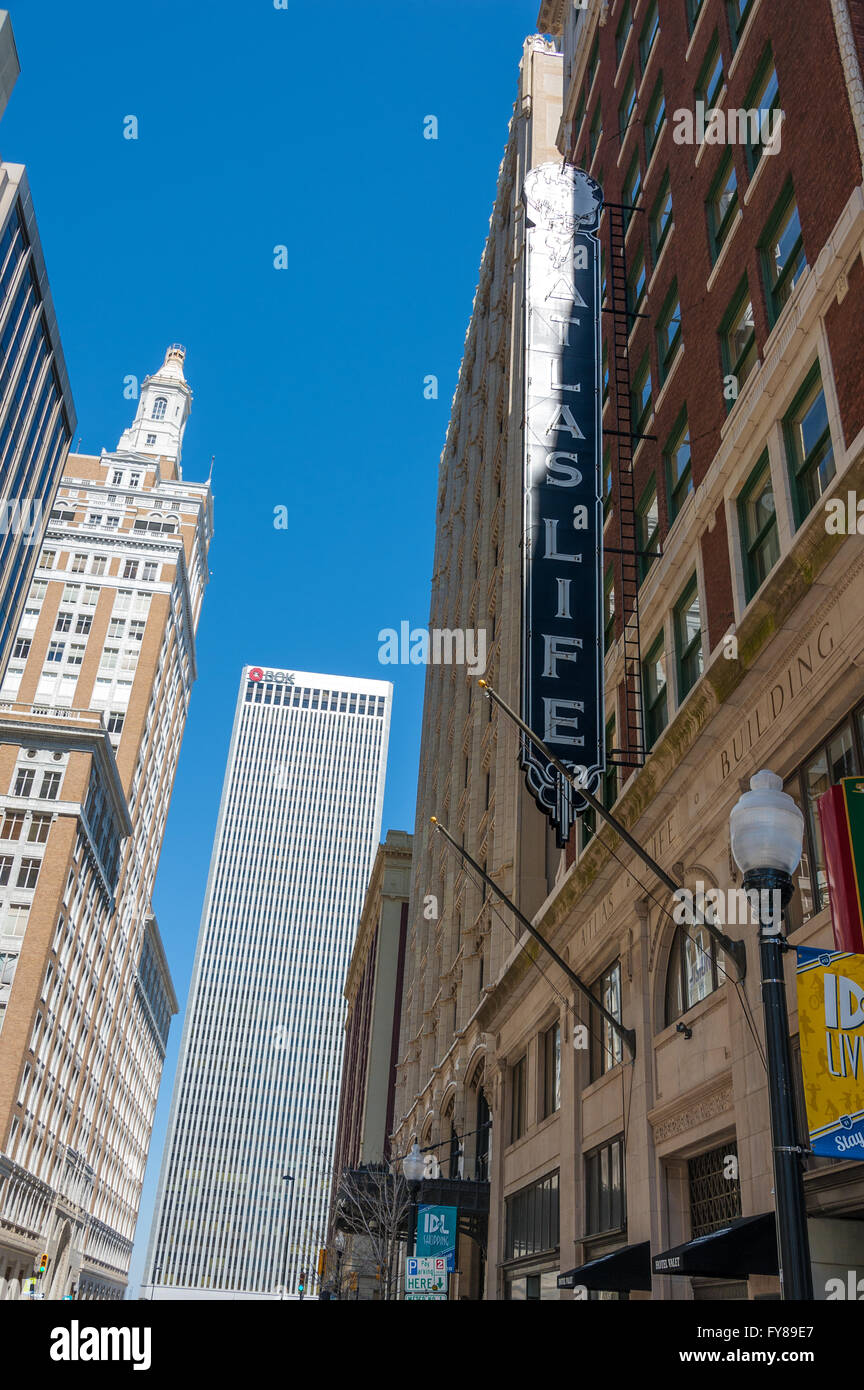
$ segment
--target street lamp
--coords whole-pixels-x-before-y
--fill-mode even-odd
[[[289,1244],[290,1220],[293,1196],[295,1176],[286,1173],[282,1175],[282,1180],[290,1184],[288,1191],[289,1195],[286,1219],[283,1281],[281,1298],[286,1297],[287,1292]]]
[[[781,778],[764,769],[750,778],[750,791],[744,793],[733,808],[730,819],[732,853],[743,874],[743,889],[758,896],[760,962],[765,1023],[775,1198],[782,1294],[784,1300],[813,1300],[813,1292],[804,1188],[797,1129],[783,961],[787,945],[783,935],[783,910],[794,892],[792,876],[802,856],[804,818],[792,798],[783,792]]]
[[[337,1287],[336,1296],[337,1300],[341,1300],[341,1271],[346,1241],[343,1231],[337,1231],[334,1240],[337,1253],[337,1271],[336,1275]]]
[[[412,1254],[416,1256],[418,1204],[419,1187],[425,1171],[425,1160],[415,1139],[411,1151],[402,1160],[403,1175],[409,1187],[411,1195],[411,1214],[410,1218],[411,1226]]]

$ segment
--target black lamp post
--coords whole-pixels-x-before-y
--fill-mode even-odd
[[[334,1238],[334,1243],[336,1248],[337,1256],[336,1287],[336,1299],[341,1301],[342,1277],[342,1265],[346,1241],[343,1232],[338,1231]]]
[[[783,910],[794,892],[792,874],[801,860],[804,818],[792,798],[783,792],[781,778],[764,769],[750,778],[751,790],[743,794],[731,812],[731,842],[733,855],[742,872],[745,891],[758,893],[759,939],[762,991],[765,1022],[775,1198],[782,1296],[783,1300],[814,1300],[800,1144],[798,1138],[783,961],[787,947],[783,933]]]
[[[420,1185],[425,1171],[425,1160],[415,1139],[411,1152],[404,1157],[402,1161],[403,1174],[408,1185],[411,1196],[410,1218],[410,1242],[412,1246],[412,1255],[416,1256],[417,1242],[417,1227]]]

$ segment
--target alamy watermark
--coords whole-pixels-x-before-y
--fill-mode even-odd
[[[731,889],[708,887],[700,880],[693,891],[685,886],[674,891],[673,920],[680,925],[698,926],[701,918],[711,926],[762,924],[764,931],[775,934],[782,930],[782,898],[779,890]]]
[[[450,665],[465,665],[470,675],[482,676],[486,671],[487,638],[485,629],[439,629],[411,628],[408,620],[402,620],[398,631],[389,627],[378,632],[379,649],[378,659],[381,664]]]
[[[673,140],[675,144],[702,145],[740,144],[750,146],[761,144],[765,154],[774,155],[780,151],[784,112],[778,108],[769,109],[753,108],[746,109],[710,107],[701,99],[696,101],[694,111],[687,108],[676,109],[673,114]]]
[[[43,506],[40,499],[17,499],[0,502],[0,535],[10,534],[23,535],[26,545],[33,545],[39,540],[43,527]]]

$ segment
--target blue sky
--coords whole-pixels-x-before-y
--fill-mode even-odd
[[[292,0],[280,11],[269,0],[148,0],[146,5],[15,0],[9,5],[22,71],[0,129],[2,158],[27,165],[78,416],[82,451],[114,448],[135,407],[123,397],[124,377],[155,371],[169,342],[182,341],[194,402],[182,460],[186,478],[204,479],[214,454],[215,536],[198,642],[199,666],[156,886],[155,906],[182,1010],[173,1025],[141,1209],[130,1290],[134,1295],[146,1245],[240,670],[244,663],[393,679],[395,694],[383,828],[413,829],[424,669],[378,664],[378,630],[428,622],[438,464],[513,102],[522,40],[535,26],[539,0],[335,0],[324,9]],[[439,399],[423,399],[426,374],[439,377]],[[438,117],[438,141],[423,139],[424,116]],[[138,140],[123,139],[124,117],[138,119]],[[287,270],[274,269],[274,246],[287,246]],[[274,507],[288,507],[288,528],[274,529]]]

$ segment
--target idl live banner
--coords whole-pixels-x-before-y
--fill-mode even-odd
[[[797,948],[797,972],[799,1029],[806,1109],[812,1149],[818,1154],[864,1161],[864,955],[808,948]]]

